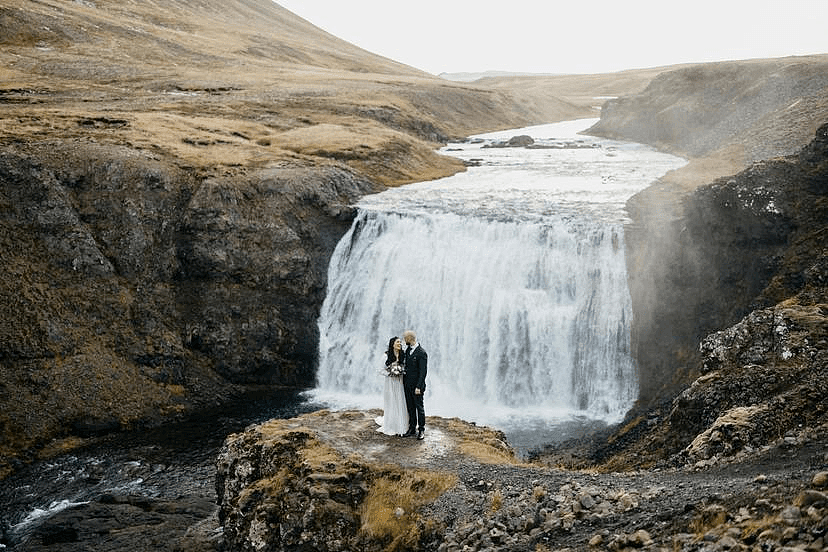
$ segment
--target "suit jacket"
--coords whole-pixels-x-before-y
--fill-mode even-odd
[[[419,344],[411,353],[405,356],[405,368],[406,372],[403,377],[403,386],[412,389],[417,388],[424,392],[426,387],[425,380],[427,373],[427,353]]]

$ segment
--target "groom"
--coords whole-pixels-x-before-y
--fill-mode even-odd
[[[409,428],[404,437],[416,435],[418,440],[424,440],[425,418],[423,396],[425,389],[425,380],[427,372],[427,352],[418,344],[414,331],[408,330],[403,333],[403,339],[407,346],[404,353],[405,365],[405,373],[403,377],[403,385],[409,419]]]

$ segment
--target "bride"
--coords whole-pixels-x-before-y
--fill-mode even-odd
[[[401,340],[395,336],[390,339],[386,355],[384,375],[385,379],[383,398],[384,415],[376,419],[380,426],[380,431],[388,435],[403,435],[408,429],[408,416],[402,381],[402,376],[404,372],[404,360]]]

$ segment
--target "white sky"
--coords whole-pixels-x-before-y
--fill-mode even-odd
[[[476,72],[490,70],[544,73],[595,73],[682,63],[828,53],[828,0],[697,0],[677,2],[661,0],[276,0],[280,5],[334,35],[370,51],[437,75],[442,72]]]

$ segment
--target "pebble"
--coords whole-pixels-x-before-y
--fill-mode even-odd
[[[824,487],[828,487],[828,471],[822,471],[815,474],[812,481],[812,486],[821,488]]]

